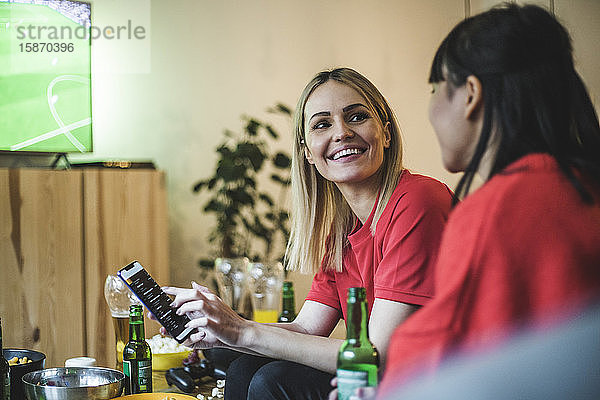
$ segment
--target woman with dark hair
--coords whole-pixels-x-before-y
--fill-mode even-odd
[[[600,292],[600,129],[597,116],[587,91],[573,64],[571,40],[567,31],[553,16],[540,7],[506,4],[465,20],[456,26],[443,41],[434,58],[429,80],[433,87],[429,116],[439,141],[445,167],[452,172],[465,172],[456,189],[455,206],[445,229],[436,266],[435,298],[396,330],[390,343],[386,373],[378,394],[381,398],[397,385],[418,373],[434,371],[451,353],[472,351],[498,345],[523,324],[549,323],[561,315],[576,312],[597,299]],[[472,193],[468,193],[475,173],[482,177],[484,185]]]
[[[312,287],[296,319],[292,323],[261,324],[241,318],[206,288],[193,284],[192,289],[166,288],[166,292],[176,296],[174,301],[179,313],[191,313],[192,319],[189,325],[197,330],[188,343],[196,348],[225,347],[247,353],[234,361],[228,369],[225,390],[225,399],[325,399],[331,389],[330,382],[336,371],[337,354],[343,340],[328,337],[340,319],[346,319],[346,300],[349,287],[365,287],[368,303],[370,339],[378,349],[383,364],[390,338],[395,328],[433,296],[433,269],[441,236],[451,205],[451,192],[446,185],[434,179],[413,173],[404,168],[402,161],[402,144],[399,126],[388,103],[379,91],[366,77],[348,67],[319,72],[307,85],[299,98],[294,120],[292,167],[292,228],[286,254],[287,268],[314,275]]]

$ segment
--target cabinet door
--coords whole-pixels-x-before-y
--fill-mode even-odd
[[[114,332],[110,312],[104,298],[103,289],[105,280],[108,274],[116,274],[117,270],[136,259],[144,265],[160,285],[169,284],[168,255],[168,227],[164,173],[152,170],[108,170],[92,169],[84,171],[85,261],[87,346],[88,354],[96,358],[99,364],[111,367],[115,365],[115,347]],[[147,337],[158,332],[158,323],[146,320],[146,333]]]
[[[47,355],[46,367],[62,366],[66,358],[85,354],[85,342],[83,312],[84,302],[82,283],[82,206],[81,202],[82,184],[82,174],[78,171],[56,171],[29,169],[0,169],[0,314],[3,324],[3,343],[5,347],[19,347],[39,350]]]

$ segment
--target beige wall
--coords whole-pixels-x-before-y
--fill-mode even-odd
[[[151,159],[167,174],[170,223],[170,258],[173,284],[186,284],[197,277],[196,260],[209,252],[207,233],[214,220],[201,212],[202,199],[191,192],[192,183],[212,173],[215,158],[214,149],[219,142],[223,128],[238,130],[241,113],[270,118],[264,110],[278,100],[293,105],[306,82],[319,70],[336,66],[354,67],[371,79],[387,97],[396,112],[403,131],[407,167],[438,178],[453,186],[459,178],[444,171],[433,132],[427,121],[427,106],[430,88],[427,84],[428,68],[436,47],[452,26],[463,18],[468,7],[474,13],[488,8],[495,1],[433,0],[327,0],[286,1],[282,0],[215,1],[211,0],[151,0],[151,63],[149,73],[127,74],[96,72],[93,77],[93,109],[95,144],[94,159],[118,158]],[[593,0],[553,0],[555,11],[572,31],[580,69],[595,99],[600,95],[598,40],[600,36],[600,2]],[[109,24],[122,10],[122,0],[95,0],[94,5],[95,25]],[[93,64],[109,63],[102,47],[94,47]],[[285,120],[273,119],[281,130],[289,129]],[[297,290],[299,298],[305,294],[309,278]],[[124,60],[138,61],[135,54],[123,54]],[[549,0],[535,2],[550,6]],[[289,146],[286,138],[282,146]]]

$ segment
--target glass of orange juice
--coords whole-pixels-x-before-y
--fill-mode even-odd
[[[277,322],[280,306],[281,292],[284,276],[281,262],[274,261],[272,262],[256,262],[250,263],[249,268],[248,281],[253,310],[253,319],[257,322],[269,323],[273,322]]]

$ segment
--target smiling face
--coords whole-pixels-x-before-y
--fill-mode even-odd
[[[367,180],[374,179],[383,162],[385,148],[389,147],[390,141],[389,125],[383,126],[366,101],[355,89],[333,80],[329,80],[315,89],[307,100],[304,111],[304,126],[306,134],[305,156],[309,163],[313,164],[324,178],[337,184],[340,189],[345,185],[354,185],[363,183]]]

